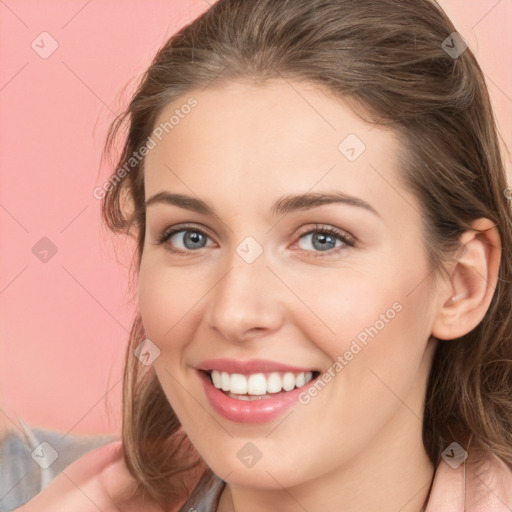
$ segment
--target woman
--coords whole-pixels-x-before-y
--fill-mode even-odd
[[[133,324],[125,371],[123,439],[76,461],[75,488],[61,477],[22,509],[29,511],[66,503],[66,510],[85,510],[84,495],[107,510],[141,510],[292,511],[381,511],[512,510],[512,227],[505,172],[484,77],[472,53],[438,5],[424,0],[321,0],[259,1],[221,0],[169,40],[158,52],[127,109],[113,126],[106,146],[110,149],[124,126],[127,130],[123,151],[109,182],[100,191],[105,221],[114,232],[132,235],[136,241],[134,276],[137,280],[140,312]]]

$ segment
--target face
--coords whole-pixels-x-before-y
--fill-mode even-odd
[[[168,121],[176,109],[185,112],[145,159],[146,235],[139,276],[140,310],[146,334],[161,352],[153,364],[164,391],[192,442],[214,472],[231,483],[256,488],[289,487],[366,465],[393,450],[396,457],[402,443],[421,447],[421,411],[432,353],[429,340],[433,318],[432,295],[418,202],[398,181],[398,143],[393,133],[364,122],[341,100],[332,98],[310,84],[277,80],[260,85],[236,82],[189,93],[197,103],[192,109],[182,109],[188,97],[167,106],[155,125]]]

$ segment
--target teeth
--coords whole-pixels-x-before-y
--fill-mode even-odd
[[[280,392],[282,388],[282,381],[281,376],[276,372],[272,372],[267,379],[267,383],[266,384],[268,393],[273,393]]]
[[[224,391],[229,391],[230,389],[230,376],[226,372],[222,372],[220,378],[221,376],[221,389]]]
[[[302,372],[297,374],[290,372],[273,372],[269,374],[257,373],[249,375],[237,374],[230,374],[226,372],[220,372],[214,369],[211,373],[211,378],[215,387],[224,391],[238,395],[245,395],[245,399],[250,399],[249,396],[258,396],[265,395],[269,393],[277,393],[283,390],[288,391],[304,386],[308,382],[312,380],[313,376],[312,372]]]
[[[230,391],[233,393],[245,395],[248,389],[248,384],[247,380],[243,375],[239,374],[232,374],[230,380]]]
[[[300,373],[296,378],[296,382],[295,383],[296,387],[302,387],[306,382],[306,377],[304,373]]]
[[[244,375],[239,376],[244,379],[247,383],[247,393],[251,395],[263,395],[267,393],[267,387],[265,375],[262,373],[254,374],[250,375],[248,381]],[[231,392],[236,393],[236,390],[230,390]]]
[[[283,389],[286,391],[290,391],[295,388],[295,386],[296,378],[294,374],[289,372],[285,374],[283,378]]]
[[[222,381],[221,374],[218,372],[212,372],[212,374],[211,375],[214,386],[219,389],[222,387]]]

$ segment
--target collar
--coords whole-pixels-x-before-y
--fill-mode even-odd
[[[473,452],[468,457],[466,461],[454,469],[442,458],[435,473],[430,494],[425,512],[512,512],[512,469],[502,460],[495,455],[481,452]]]

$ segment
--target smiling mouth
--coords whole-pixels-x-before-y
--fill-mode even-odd
[[[300,372],[275,372],[244,374],[236,373],[231,373],[215,370],[205,371],[214,387],[218,389],[231,398],[249,401],[270,398],[280,393],[285,393],[304,386],[319,376],[320,372],[316,371]]]

